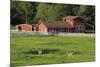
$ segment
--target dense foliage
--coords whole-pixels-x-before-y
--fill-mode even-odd
[[[31,2],[17,1],[12,1],[11,4],[11,25],[15,25],[23,23],[34,24],[34,23],[38,23],[39,20],[49,21],[53,21],[60,20],[62,17],[72,15],[77,16],[81,16],[90,24],[95,25],[95,6],[84,5],[64,4],[48,3]]]

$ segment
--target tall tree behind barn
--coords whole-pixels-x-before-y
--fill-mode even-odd
[[[31,24],[38,23],[39,20],[50,21],[62,20],[60,19],[64,16],[73,16],[71,15],[76,16],[82,16],[87,22],[88,23],[94,26],[95,29],[95,6],[86,5],[82,5],[66,4],[62,4],[50,3],[46,3],[32,2],[16,1],[12,1],[11,4],[11,25],[16,26],[14,25],[20,24],[24,24],[26,23],[25,20],[29,21],[27,23]],[[27,3],[27,6],[24,4]],[[28,13],[27,14],[28,15],[26,15],[26,12]],[[29,11],[27,11],[26,10],[27,7],[27,10]],[[26,18],[26,17],[27,16],[27,19]]]

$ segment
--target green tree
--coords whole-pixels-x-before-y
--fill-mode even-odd
[[[25,23],[29,23],[30,21],[29,22],[31,15],[32,17],[33,12],[31,3],[22,1],[12,1],[11,4],[11,21],[12,19],[11,24]]]
[[[81,5],[79,8],[78,12],[77,13],[78,16],[80,16],[84,17],[87,22],[93,25],[95,25],[95,7],[93,6]]]
[[[86,21],[88,21],[88,23],[94,25],[95,27],[95,6],[80,5],[64,4],[47,3],[41,3],[33,2],[17,1],[11,1],[11,25],[15,25],[23,23],[30,23],[28,24],[38,23],[39,20],[50,21],[62,20],[61,19],[62,17],[67,16],[74,16],[72,15],[77,16],[83,16],[81,17],[85,18]]]
[[[46,3],[48,4],[44,3],[40,3],[37,8],[37,13],[35,19],[35,20],[39,20],[52,21],[59,20],[64,16],[66,15],[66,11],[64,10],[66,10],[66,6],[65,5],[57,4],[52,4]]]

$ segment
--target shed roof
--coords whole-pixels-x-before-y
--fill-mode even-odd
[[[42,21],[43,24],[48,28],[72,28],[73,26],[68,22],[58,21],[48,22]]]
[[[27,26],[33,26],[29,24],[18,24],[20,25],[16,25],[16,27],[24,25]]]

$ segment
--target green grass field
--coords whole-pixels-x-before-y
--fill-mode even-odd
[[[95,38],[93,37],[80,37],[58,36],[34,36],[28,37],[28,36],[26,37],[11,37],[11,66],[17,66],[34,65],[51,64],[65,63],[69,63],[86,62],[90,62],[95,61]],[[38,56],[37,49],[39,49],[40,47],[43,51],[43,54],[39,55]],[[70,56],[67,54],[72,53],[72,55]]]

